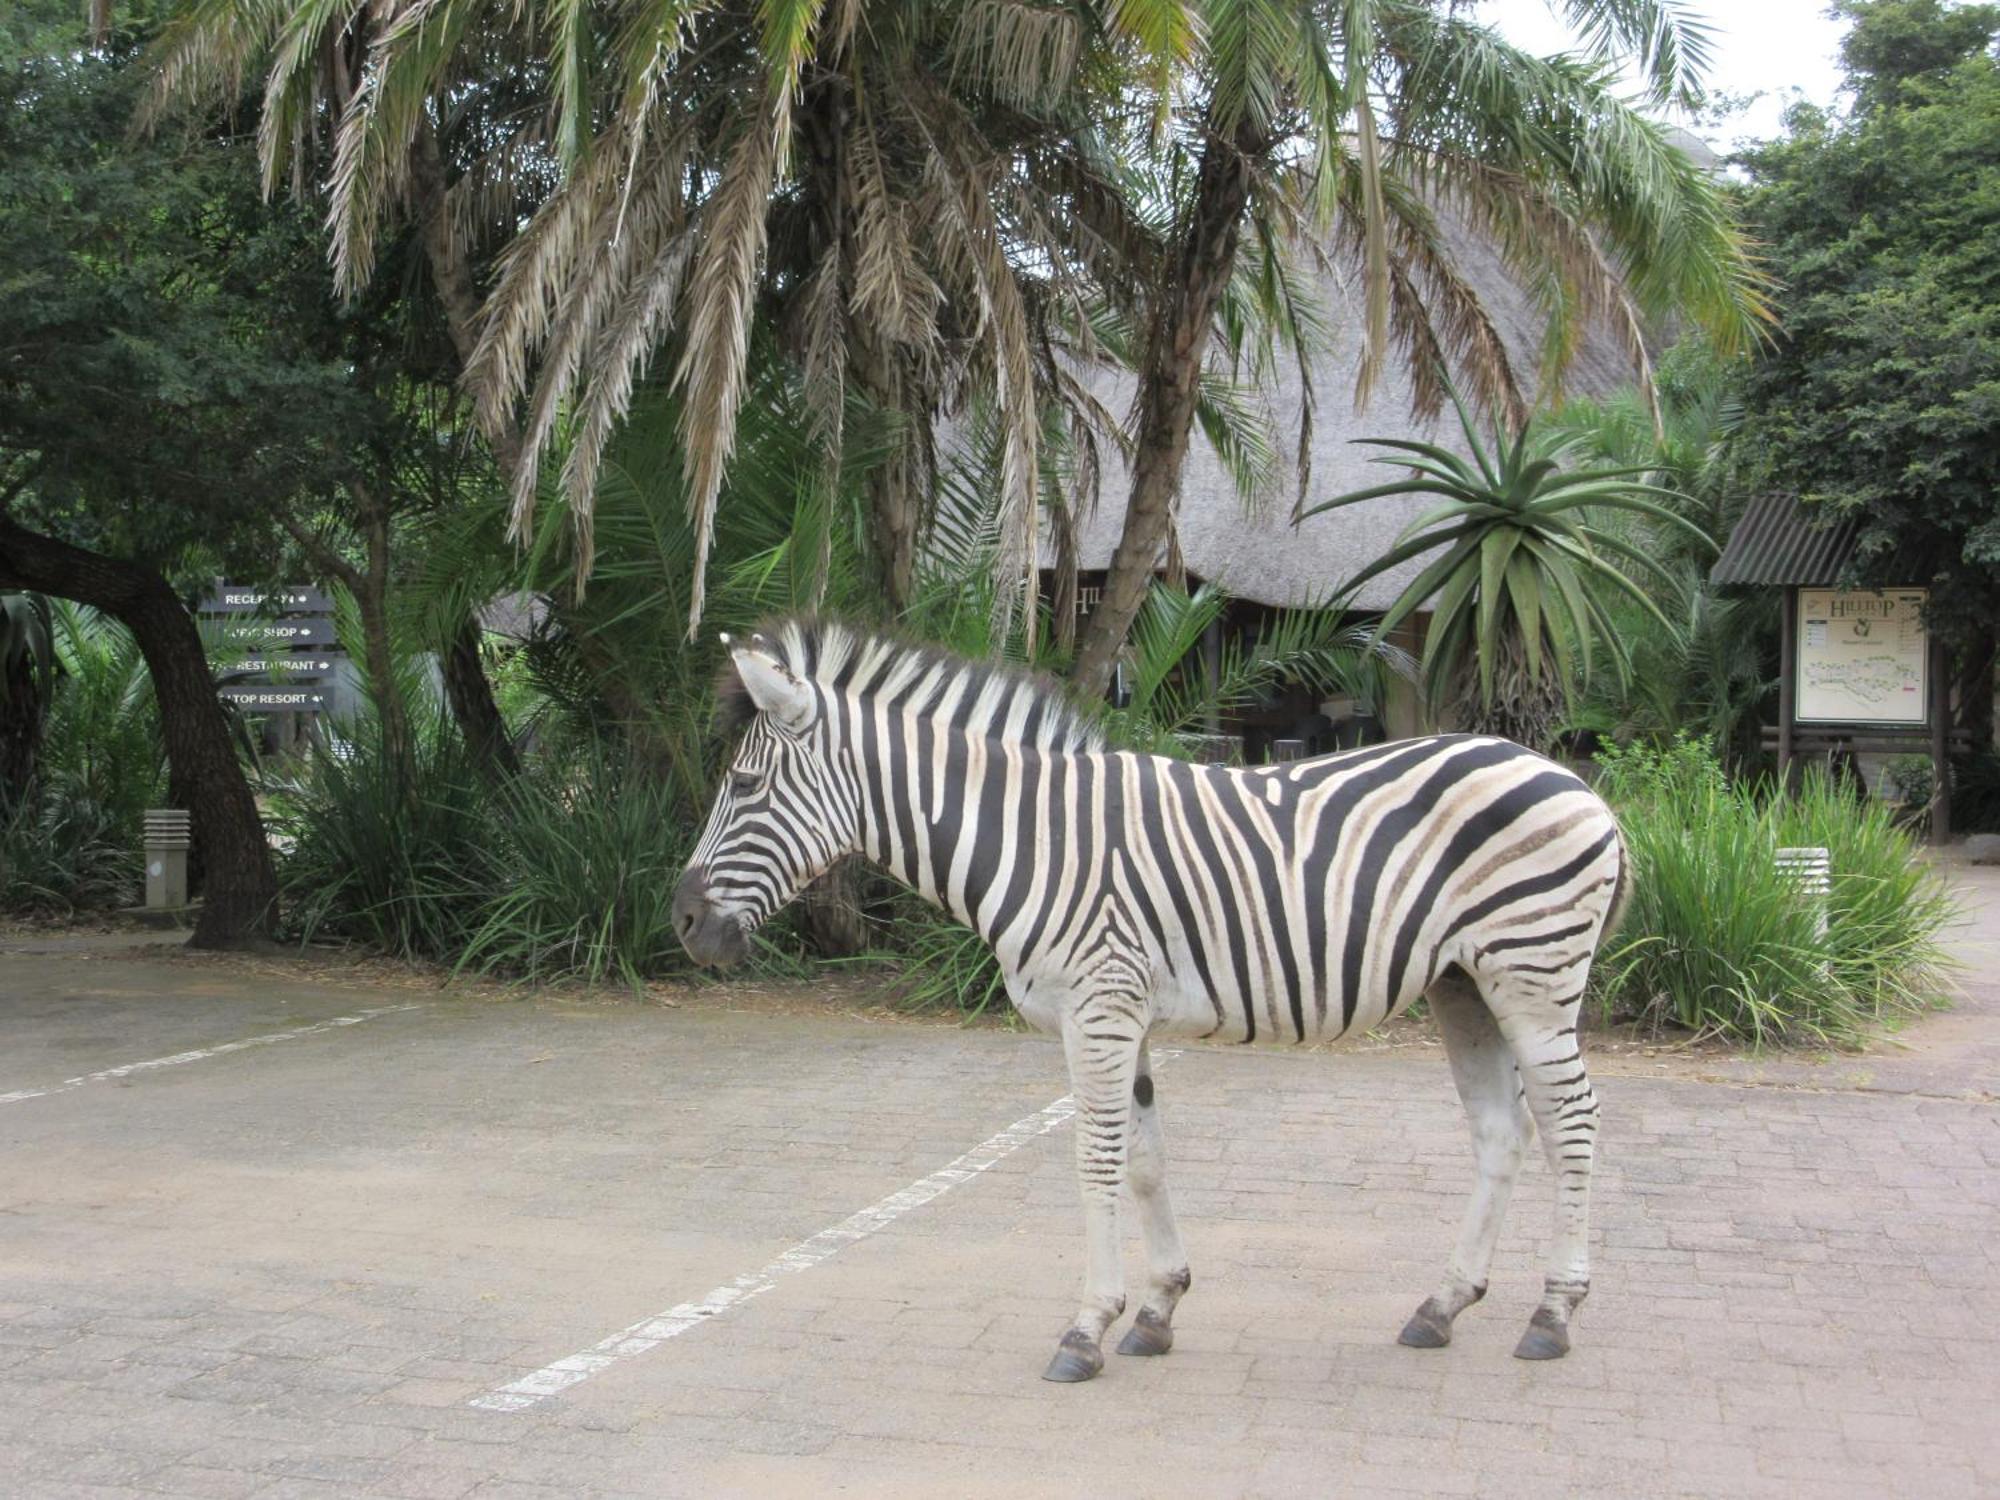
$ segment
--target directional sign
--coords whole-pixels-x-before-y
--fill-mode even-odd
[[[270,589],[261,586],[222,582],[213,593],[202,599],[197,612],[207,614],[252,614],[275,615],[289,613],[328,614],[332,609],[332,601],[322,590],[304,585]]]
[[[333,660],[324,654],[309,653],[296,656],[253,656],[228,663],[221,669],[226,677],[235,678],[280,672],[289,680],[296,681],[316,677],[333,671]]]
[[[275,620],[258,618],[233,619],[220,627],[219,634],[225,642],[269,649],[274,647],[331,646],[338,642],[332,618],[320,617]]]
[[[328,695],[309,687],[285,687],[265,685],[225,685],[218,688],[218,695],[225,701],[236,704],[239,708],[255,711],[317,711],[327,707]]]

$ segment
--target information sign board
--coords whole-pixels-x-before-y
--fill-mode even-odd
[[[1928,592],[1922,589],[1846,590],[1803,588],[1797,590],[1795,723],[1918,727],[1928,722],[1929,640],[1921,618]]]

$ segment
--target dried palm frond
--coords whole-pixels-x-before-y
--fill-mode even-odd
[[[689,511],[695,530],[694,576],[690,590],[689,635],[699,626],[705,597],[704,574],[713,530],[715,505],[735,442],[735,421],[742,397],[750,333],[751,305],[766,237],[766,206],[773,190],[779,159],[770,103],[761,96],[743,112],[742,126],[703,220],[703,241],[690,294],[692,308],[685,347],[675,379],[684,394],[681,417]]]

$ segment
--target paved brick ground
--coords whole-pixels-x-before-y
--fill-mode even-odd
[[[1974,1496],[2000,1492],[2000,1303],[1999,900],[1989,878],[1963,948],[1977,968],[1968,1005],[1880,1059],[1722,1068],[1714,1081],[1607,1073],[1595,1288],[1568,1361],[1524,1366],[1507,1355],[1537,1292],[1550,1189],[1537,1164],[1518,1195],[1489,1296],[1445,1352],[1404,1351],[1392,1335],[1439,1270],[1470,1173],[1460,1114],[1436,1053],[1343,1056],[1192,1049],[1162,1069],[1160,1087],[1196,1280],[1166,1360],[1115,1360],[1097,1383],[1060,1389],[1035,1378],[1072,1307],[1081,1256],[1066,1128],[1034,1139],[978,1178],[706,1324],[521,1413],[469,1407],[480,1394],[723,1283],[925,1174],[1063,1093],[1058,1049],[1035,1037],[710,1002],[675,1009],[361,990],[127,954],[0,954],[0,1094],[397,1004],[363,1022],[0,1105],[0,1495],[526,1497],[881,1494]]]

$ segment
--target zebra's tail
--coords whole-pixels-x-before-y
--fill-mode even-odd
[[[1596,950],[1599,954],[1623,922],[1631,894],[1631,863],[1628,846],[1614,814],[1612,820],[1619,861],[1619,867],[1610,904],[1598,937]]]

